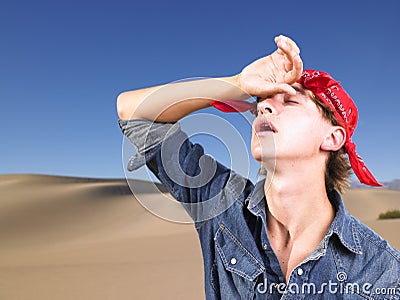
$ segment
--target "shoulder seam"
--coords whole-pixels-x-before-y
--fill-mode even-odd
[[[365,239],[376,246],[377,247],[383,250],[389,254],[398,262],[400,262],[400,256],[399,256],[390,248],[393,248],[386,240],[381,237],[376,233],[381,240],[382,238],[381,242],[376,241],[376,239],[372,236],[360,228],[360,226],[355,226],[355,228],[360,235]],[[363,224],[363,225],[368,227],[371,230],[367,225]],[[383,245],[382,241],[386,243]],[[353,216],[353,220],[355,219]],[[358,223],[357,220],[356,223]],[[359,225],[361,224],[356,224]]]

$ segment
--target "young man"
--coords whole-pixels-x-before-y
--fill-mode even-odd
[[[357,154],[351,139],[357,120],[357,110],[352,100],[339,84],[326,73],[317,71],[302,71],[302,63],[297,45],[289,38],[280,36],[275,39],[278,49],[273,53],[252,63],[235,76],[186,82],[122,93],[117,101],[121,129],[137,148],[139,153],[132,163],[134,170],[145,163],[183,206],[194,220],[200,239],[204,261],[206,299],[400,299],[400,253],[347,212],[338,192],[345,188],[350,166],[344,156],[346,152],[355,173],[365,184],[379,185]],[[250,96],[257,96],[257,116],[254,122],[251,146],[253,157],[267,170],[265,179],[254,185],[249,181],[205,155],[201,146],[193,145],[175,122],[192,112],[212,105],[224,111],[252,109],[247,102],[242,102]],[[177,157],[177,162],[170,158]]]

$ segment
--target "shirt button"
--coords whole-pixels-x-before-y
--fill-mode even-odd
[[[268,249],[268,246],[266,242],[263,246],[263,249],[266,250]]]
[[[237,262],[236,258],[232,258],[230,262],[231,262],[232,265],[235,265]]]
[[[297,274],[300,276],[304,274],[302,273],[304,273],[302,268],[299,268],[297,270]]]

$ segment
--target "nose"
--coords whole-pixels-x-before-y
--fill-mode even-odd
[[[283,106],[284,100],[284,95],[282,94],[277,94],[273,96],[272,97],[263,99],[257,103],[257,106],[258,114],[268,114],[279,115],[284,109],[284,104]]]
[[[272,108],[267,101],[262,101],[258,103],[257,104],[257,110],[258,114],[272,114],[273,112]]]

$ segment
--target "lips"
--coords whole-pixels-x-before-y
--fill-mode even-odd
[[[276,128],[273,123],[263,116],[256,118],[253,125],[255,130],[256,134],[269,133],[276,133],[278,132],[276,129]]]

